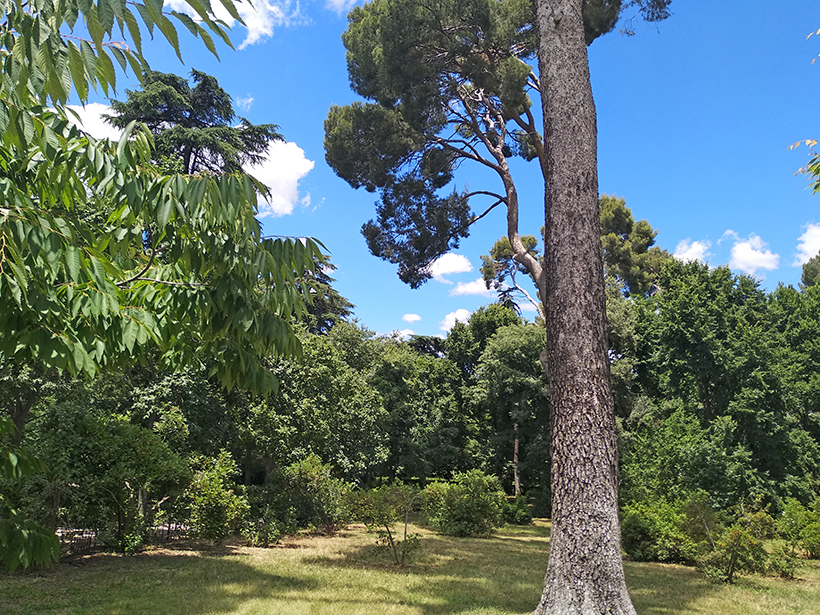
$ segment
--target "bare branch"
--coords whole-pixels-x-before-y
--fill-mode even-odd
[[[483,218],[487,215],[501,203],[507,204],[507,200],[504,198],[499,198],[497,201],[487,208],[484,212],[477,216],[474,216],[470,221],[467,226],[469,226]],[[486,194],[491,194],[489,193],[483,193]]]
[[[501,170],[499,166],[478,155],[471,152],[467,152],[450,144],[449,142],[442,138],[434,137],[435,144],[436,143],[447,150],[456,153],[460,157],[469,159],[479,163],[492,169],[501,174]]]
[[[510,277],[513,287],[524,295],[527,300],[536,308],[537,312],[542,319],[546,318],[545,317],[544,310],[542,303],[539,301],[535,301],[527,291],[522,287],[518,284],[515,278],[515,269],[510,270]],[[537,288],[537,284],[534,279],[533,281]]]

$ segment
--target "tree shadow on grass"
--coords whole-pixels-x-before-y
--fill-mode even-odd
[[[336,557],[313,557],[304,560],[314,566],[348,569],[352,575],[379,570],[385,575],[368,577],[382,604],[404,604],[426,615],[465,614],[527,614],[532,612],[540,598],[547,561],[549,528],[532,526],[504,529],[491,539],[454,538],[429,534],[423,537],[420,551],[404,569],[391,564],[391,554],[383,552],[376,556],[373,544],[351,549]],[[685,613],[687,604],[692,604],[705,594],[720,590],[694,569],[679,566],[627,563],[628,585],[640,615],[669,613],[671,607]]]
[[[625,562],[625,569],[627,584],[633,604],[640,615],[657,615],[673,613],[684,613],[697,602],[711,594],[719,594],[726,586],[711,581],[694,568],[680,565],[637,562]],[[752,578],[742,578],[737,581],[737,586],[744,585],[754,590],[757,586]]]
[[[15,575],[0,579],[0,612],[5,615],[54,614],[93,614],[152,615],[168,613],[187,615],[235,612],[245,602],[255,599],[275,599],[291,592],[313,591],[318,585],[308,578],[302,578],[270,572],[245,561],[230,547],[199,546],[195,552],[176,546],[130,557],[101,553],[61,562],[51,569],[37,574]]]

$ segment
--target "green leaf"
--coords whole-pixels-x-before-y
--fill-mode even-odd
[[[127,316],[123,328],[122,341],[123,343],[131,354],[136,343],[139,326],[134,320]]]
[[[137,3],[136,6],[140,15],[148,30],[152,38],[155,24],[156,16],[149,7],[141,3]],[[131,31],[130,26],[129,27],[129,31]]]
[[[113,54],[123,71],[123,72],[127,72],[127,66],[128,66],[125,54],[118,46],[112,45],[109,48],[112,54]]]
[[[161,14],[157,24],[157,26],[171,45],[180,61],[182,61],[177,32],[173,24],[168,18]]]
[[[245,22],[241,18],[239,14],[233,1],[231,0],[220,0],[223,6],[228,12],[231,16],[231,17],[244,26]]]
[[[175,11],[171,11],[170,14],[183,24],[195,37],[199,36],[200,29],[194,21],[186,14]]]
[[[83,40],[80,44],[81,54],[85,72],[89,79],[94,79],[97,73],[97,58],[92,47],[87,41]]]
[[[116,71],[112,62],[109,56],[104,49],[100,49],[98,55],[97,72],[97,76],[106,94],[108,94],[108,87],[110,86],[114,92],[116,89]]]
[[[216,50],[212,37],[208,34],[209,33],[198,25],[199,35],[208,50],[219,60],[219,56]]]
[[[87,27],[95,48],[98,54],[102,51],[105,34],[106,30],[100,22],[96,9],[92,6],[86,14],[86,27]]]
[[[124,20],[131,38],[138,53],[142,54],[142,49],[141,32],[138,24],[133,14],[130,10],[126,10],[124,16]],[[137,6],[139,10],[139,5],[137,5]]]
[[[79,282],[80,280],[79,275],[81,267],[81,258],[80,249],[74,244],[67,244],[65,252],[65,259],[66,265],[70,279],[75,282]]]
[[[120,19],[124,18],[126,12],[127,12],[125,0],[108,0],[111,6],[111,9],[116,17]]]
[[[168,224],[173,208],[173,204],[170,198],[166,197],[159,205],[157,211],[157,226],[161,231]]]
[[[113,29],[114,15],[114,8],[110,0],[98,0],[97,9],[97,14],[99,18],[100,24],[105,32],[109,32]],[[102,50],[99,46],[97,50]]]

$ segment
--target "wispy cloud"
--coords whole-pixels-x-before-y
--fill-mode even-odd
[[[687,262],[698,260],[704,262],[710,256],[709,249],[712,244],[708,241],[694,241],[686,239],[679,242],[674,252],[673,256],[678,259]]]
[[[346,14],[356,3],[357,5],[358,0],[326,0],[325,7],[339,15]]]
[[[820,224],[816,224],[812,223],[805,226],[805,231],[798,239],[797,253],[795,261],[791,264],[794,266],[801,266],[820,253]]]
[[[248,96],[243,98],[236,98],[235,101],[236,105],[241,111],[245,112],[249,111],[255,99],[251,96]]]
[[[407,322],[410,323],[416,322],[422,320],[422,318],[420,315],[412,313],[407,313],[402,316],[402,319]]]
[[[453,253],[447,253],[435,260],[430,266],[430,272],[433,278],[440,283],[449,284],[453,284],[453,282],[443,277],[446,275],[469,272],[473,270],[472,265],[467,257]]]
[[[739,269],[753,276],[759,270],[774,270],[778,268],[780,256],[767,249],[767,245],[759,235],[752,234],[746,239],[742,239],[733,231],[727,231],[721,239],[732,236],[735,240],[732,247],[729,265],[731,269]]]
[[[465,283],[463,282],[458,283],[449,293],[450,296],[475,295],[487,297],[491,297],[495,295],[495,291],[491,290],[487,288],[483,278],[479,278],[473,281]]]
[[[453,312],[447,314],[440,323],[440,330],[449,332],[458,321],[466,323],[470,317],[470,313],[467,309],[460,308]]]

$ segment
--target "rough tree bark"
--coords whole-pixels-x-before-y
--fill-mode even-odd
[[[582,17],[582,0],[538,0],[539,63],[544,119],[545,164],[546,168],[544,298],[548,336],[544,359],[550,380],[552,441],[552,533],[544,590],[535,615],[636,615],[626,588],[621,557],[617,497],[617,446],[606,342],[604,283],[599,224],[597,170],[597,128]]]

